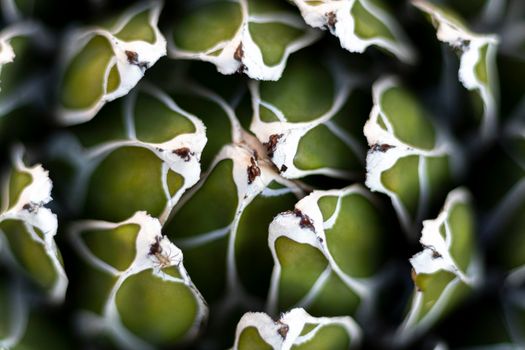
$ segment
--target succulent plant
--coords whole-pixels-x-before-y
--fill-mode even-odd
[[[0,0],[0,221],[0,349],[309,349],[520,349],[525,347],[525,157],[525,85],[522,78],[525,71],[525,7],[520,0],[477,0],[458,2],[447,0],[214,0],[165,2],[158,0],[126,2],[106,0],[77,2],[73,5],[16,0]]]

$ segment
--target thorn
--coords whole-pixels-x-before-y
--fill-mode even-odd
[[[383,153],[387,151],[392,148],[395,148],[395,146],[387,144],[375,144],[371,146],[371,151],[374,152],[381,152]]]
[[[276,323],[281,325],[281,327],[279,327],[277,331],[282,338],[285,339],[287,334],[289,330],[289,325],[282,323],[279,319]]]
[[[315,228],[312,220],[306,214],[302,213],[302,211],[298,209],[294,209],[293,214],[294,212],[295,216],[302,218],[301,219],[299,224],[301,228],[307,228],[315,232]]]
[[[242,42],[240,42],[234,53],[234,59],[242,63],[242,60],[244,56],[244,52]]]
[[[257,177],[261,175],[261,171],[259,167],[257,165],[256,161],[254,157],[250,157],[250,159],[251,165],[247,167],[248,179],[248,184],[252,184],[256,177]]]
[[[148,68],[149,68],[149,63],[143,61],[139,62],[138,57],[138,53],[134,51],[132,51],[126,50],[125,53],[127,57],[128,62],[133,65],[135,65],[144,70]]]
[[[177,155],[181,158],[187,163],[194,154],[193,151],[192,153],[188,147],[183,147],[174,150],[171,152]]]
[[[269,141],[265,143],[263,143],[263,146],[265,146],[267,151],[267,155],[271,158],[272,158],[276,149],[277,144],[279,140],[279,139],[283,137],[283,134],[274,134],[269,136]]]
[[[328,26],[331,31],[333,31],[335,30],[335,26],[337,22],[337,18],[335,13],[332,11],[328,13],[327,12],[326,16],[328,20],[327,21]]]

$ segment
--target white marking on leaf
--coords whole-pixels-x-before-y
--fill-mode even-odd
[[[111,152],[124,147],[140,147],[149,150],[162,161],[161,176],[159,184],[163,189],[166,199],[166,203],[159,219],[164,222],[173,208],[178,202],[186,190],[190,188],[198,182],[201,174],[200,163],[201,154],[207,141],[206,132],[206,127],[200,119],[182,109],[165,92],[150,84],[141,84],[124,99],[123,120],[128,139],[110,141],[85,149],[81,146],[75,138],[67,135],[61,135],[54,140],[50,147],[51,156],[64,158],[73,165],[76,170],[73,186],[73,190],[76,195],[71,204],[77,206],[76,211],[84,201],[90,177],[97,167]],[[180,134],[167,141],[159,143],[145,142],[137,138],[135,128],[134,107],[139,93],[145,93],[161,102],[169,109],[181,115],[193,124],[195,132]],[[169,170],[183,177],[182,185],[172,196],[169,192],[168,179]],[[193,154],[187,160],[171,151],[186,148]]]
[[[459,188],[450,192],[441,211],[435,220],[424,220],[422,234],[420,241],[424,249],[409,260],[416,274],[432,274],[442,271],[448,271],[455,276],[447,285],[430,310],[419,320],[425,291],[415,290],[410,310],[405,320],[397,332],[396,341],[400,344],[405,344],[418,336],[438,321],[452,294],[461,283],[475,289],[482,283],[483,274],[480,257],[474,243],[471,259],[465,272],[458,266],[450,251],[453,240],[453,235],[471,234],[475,237],[475,232],[453,232],[450,226],[449,217],[454,206],[463,204],[468,205],[470,201],[470,195],[465,189]],[[445,238],[441,233],[441,227],[445,227]]]
[[[287,212],[277,215],[269,226],[268,244],[272,253],[274,264],[267,304],[267,309],[269,313],[277,312],[279,296],[279,288],[281,273],[281,267],[276,249],[276,240],[283,236],[300,244],[307,244],[320,251],[327,260],[327,267],[314,284],[311,289],[301,300],[297,305],[308,307],[316,295],[325,285],[328,279],[325,273],[332,272],[354,293],[362,299],[362,309],[367,311],[373,301],[374,289],[378,282],[373,277],[367,278],[355,278],[345,273],[334,259],[328,247],[325,231],[333,226],[340,211],[342,198],[352,194],[359,194],[372,201],[370,193],[358,184],[340,190],[320,191],[315,191],[302,199],[295,205],[296,209],[309,218],[314,229],[300,226],[301,217],[292,212]],[[331,196],[336,197],[338,201],[333,215],[325,221],[317,202],[322,198]]]
[[[305,26],[302,20],[293,14],[285,13],[269,13],[265,14],[249,15],[248,0],[235,0],[241,8],[242,12],[242,21],[233,38],[219,43],[204,52],[192,52],[177,48],[170,35],[168,42],[168,51],[171,58],[184,59],[200,60],[212,63],[216,65],[218,71],[223,74],[232,74],[238,72],[241,68],[251,79],[264,80],[278,80],[281,76],[286,64],[289,55],[311,44],[320,38],[319,33]],[[281,23],[300,30],[304,30],[305,33],[297,39],[293,41],[287,46],[279,63],[272,66],[265,64],[261,50],[254,41],[249,31],[249,25],[251,22],[256,23]],[[235,58],[237,49],[241,46],[243,50],[242,58],[239,60]],[[221,50],[220,55],[213,55],[217,50]]]
[[[245,210],[257,196],[269,197],[285,195],[292,192],[297,198],[303,196],[303,190],[295,183],[282,177],[276,172],[275,167],[269,160],[264,157],[264,148],[255,137],[243,129],[233,110],[221,97],[206,89],[189,83],[189,90],[215,102],[224,110],[230,120],[232,128],[232,143],[224,145],[214,159],[208,170],[196,185],[191,188],[175,207],[172,214],[176,214],[178,210],[186,205],[208,180],[214,169],[223,160],[232,160],[233,166],[231,175],[235,186],[237,197],[237,203],[232,220],[227,226],[200,233],[190,238],[175,239],[179,245],[185,249],[189,249],[199,247],[213,241],[227,236],[228,241],[226,255],[226,283],[227,289],[222,299],[217,303],[216,308],[227,312],[238,305],[247,306],[253,305],[254,299],[246,291],[239,278],[235,254],[235,245],[240,220]],[[254,165],[259,168],[260,173],[250,180],[247,169]],[[279,189],[271,189],[267,186],[274,181],[284,187]],[[262,157],[254,157],[255,150]]]
[[[315,28],[319,28],[324,30],[328,28],[331,33],[339,38],[341,46],[351,52],[363,53],[368,47],[374,45],[382,48],[392,53],[400,60],[409,63],[413,63],[416,58],[416,53],[409,43],[401,28],[390,14],[370,1],[366,0],[333,0],[325,1],[321,4],[311,4],[307,1],[303,0],[291,0],[299,9],[306,23]],[[356,20],[351,13],[352,8],[356,3],[360,4],[380,22],[387,27],[394,37],[394,41],[388,38],[380,37],[368,38],[370,39],[360,38],[356,32],[355,25]]]
[[[14,62],[16,55],[10,42],[12,39],[23,37],[31,41],[31,45],[36,46],[45,46],[49,44],[50,39],[47,32],[37,23],[30,21],[23,21],[9,26],[0,31],[0,93],[2,93],[2,98],[0,101],[0,118],[6,115],[19,106],[29,101],[40,93],[40,90],[43,79],[42,73],[34,73],[29,77],[22,80],[9,94],[1,91],[1,72],[4,65]]]
[[[335,93],[329,110],[322,115],[310,121],[304,122],[289,122],[283,112],[273,104],[262,99],[260,95],[260,82],[251,81],[249,86],[251,91],[253,116],[250,129],[257,137],[261,143],[269,143],[272,137],[277,137],[275,144],[270,145],[273,154],[271,159],[278,169],[287,169],[281,175],[291,179],[318,174],[341,178],[347,178],[351,176],[350,172],[345,170],[326,167],[322,167],[318,169],[306,170],[300,169],[295,166],[294,162],[301,139],[311,130],[321,125],[328,127],[336,137],[349,146],[350,150],[360,159],[361,149],[357,140],[334,124],[333,119],[346,103],[353,89],[359,80],[351,76],[337,64],[331,64],[330,68],[334,82],[334,89]],[[280,121],[274,122],[264,122],[260,116],[260,106],[271,110]]]
[[[478,92],[483,102],[483,112],[480,130],[481,136],[486,139],[495,136],[497,127],[498,91],[498,80],[495,60],[497,48],[499,41],[497,35],[487,34],[477,34],[470,31],[461,23],[447,15],[440,7],[422,0],[412,0],[413,4],[422,11],[430,15],[437,30],[437,38],[441,41],[448,44],[453,48],[461,50],[460,57],[459,80],[467,90]],[[488,80],[487,84],[479,80],[476,74],[476,65],[485,58],[487,67]],[[480,56],[480,50],[487,45],[487,54],[484,58]]]
[[[32,240],[39,244],[52,264],[56,275],[53,285],[48,292],[49,298],[54,302],[59,302],[63,300],[65,296],[68,280],[63,267],[59,259],[60,254],[53,237],[57,234],[58,226],[57,216],[50,209],[45,207],[52,199],[51,194],[52,184],[47,171],[40,165],[29,167],[25,165],[23,159],[24,150],[20,145],[12,151],[12,171],[22,172],[31,176],[31,181],[21,192],[16,202],[10,206],[8,204],[12,199],[9,198],[9,177],[2,184],[4,195],[2,207],[4,211],[0,211],[0,222],[7,220],[17,220],[22,222],[24,227]],[[11,257],[10,262],[16,266],[19,264],[11,253],[8,255]],[[7,247],[7,239],[0,228],[0,234]],[[38,229],[43,235],[43,239],[36,233],[35,229]]]
[[[350,343],[351,349],[359,345],[362,336],[362,332],[358,325],[352,318],[347,316],[341,317],[312,317],[304,310],[299,308],[295,308],[281,315],[279,321],[274,321],[271,317],[264,313],[259,312],[255,313],[250,312],[243,315],[237,326],[233,350],[239,350],[239,340],[242,333],[246,328],[252,327],[256,328],[263,340],[275,350],[288,350],[312,340],[323,327],[336,325],[342,327],[347,333]],[[301,335],[303,329],[306,324],[313,324],[318,326],[306,334]]]
[[[129,331],[121,321],[116,302],[116,295],[127,278],[149,269],[156,276],[167,282],[183,284],[190,289],[197,303],[197,312],[193,326],[183,338],[185,340],[191,339],[197,335],[201,321],[207,318],[208,308],[201,294],[193,284],[183,265],[183,254],[181,250],[162,235],[161,223],[144,212],[136,212],[130,219],[117,223],[113,223],[101,221],[85,221],[75,223],[70,232],[70,238],[84,260],[96,269],[108,264],[99,259],[94,253],[89,251],[82,239],[82,233],[88,231],[114,229],[124,225],[135,224],[140,227],[135,242],[135,256],[130,265],[124,271],[105,269],[106,272],[117,278],[107,298],[102,311],[102,315],[97,315],[86,311],[79,319],[82,330],[85,325],[88,331],[98,332],[105,331],[124,347],[136,349],[150,349],[154,348]],[[163,272],[163,268],[176,267],[183,278],[174,277]],[[162,260],[151,252],[152,247],[155,243],[159,243],[159,254],[162,254]]]
[[[384,92],[393,87],[398,86],[398,80],[392,77],[387,77],[376,82],[373,87],[373,107],[369,119],[366,123],[363,130],[370,147],[378,145],[389,145],[388,149],[383,152],[370,149],[367,155],[366,163],[367,175],[365,185],[372,190],[386,194],[390,197],[402,226],[406,232],[412,232],[415,226],[422,218],[426,214],[424,206],[428,205],[427,201],[428,195],[431,191],[428,181],[427,167],[421,164],[423,158],[447,156],[451,163],[451,175],[456,176],[459,172],[461,156],[451,138],[440,129],[436,128],[436,141],[434,147],[430,150],[422,149],[406,143],[401,140],[395,135],[393,127],[381,106],[381,97]],[[399,160],[409,156],[419,156],[419,165],[418,169],[420,198],[416,217],[412,218],[398,194],[388,189],[381,181],[381,175],[386,171],[392,168]],[[380,124],[380,119],[386,127],[386,131]]]
[[[116,24],[110,30],[99,27],[93,27],[81,29],[71,32],[66,39],[66,45],[62,59],[61,67],[67,67],[69,62],[79,53],[92,38],[99,36],[105,37],[112,48],[114,55],[106,67],[103,88],[103,95],[95,101],[93,105],[87,108],[71,109],[64,106],[58,106],[56,112],[58,120],[62,123],[69,125],[90,121],[106,103],[127,94],[139,81],[143,76],[146,68],[154,65],[159,58],[166,55],[166,41],[157,26],[158,20],[162,6],[162,1],[152,1],[139,4],[129,9],[121,16]],[[127,42],[119,39],[115,36],[127,23],[133,17],[145,10],[149,10],[149,24],[153,30],[156,39],[155,43],[151,44],[144,41],[136,40]],[[119,86],[113,92],[108,92],[107,87],[108,78],[111,68],[116,65],[120,78]],[[142,66],[134,62],[130,62],[127,52],[135,53]]]

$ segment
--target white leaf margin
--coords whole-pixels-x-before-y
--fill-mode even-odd
[[[262,143],[268,142],[272,136],[279,135],[278,140],[275,144],[272,161],[281,170],[281,175],[290,179],[294,179],[317,174],[340,178],[347,178],[352,177],[351,172],[345,170],[325,167],[311,170],[303,170],[296,167],[294,161],[302,137],[319,125],[324,125],[351,150],[358,159],[364,162],[361,156],[364,152],[358,140],[338,126],[332,119],[344,106],[353,90],[361,80],[354,77],[344,70],[342,66],[334,62],[329,66],[334,82],[334,94],[332,104],[329,110],[322,115],[310,121],[304,122],[289,122],[281,110],[269,102],[262,100],[260,93],[260,83],[256,81],[250,81],[249,88],[251,93],[253,114],[250,129]],[[260,107],[268,108],[280,119],[275,122],[263,122],[260,117]]]
[[[417,320],[423,300],[424,292],[416,290],[411,304],[409,313],[397,332],[397,341],[402,344],[420,335],[437,322],[450,297],[459,284],[464,284],[474,289],[478,288],[482,284],[484,276],[480,253],[476,248],[475,232],[472,232],[474,245],[471,260],[465,272],[461,270],[450,253],[450,249],[453,239],[451,228],[448,222],[449,215],[453,207],[459,204],[471,205],[472,199],[470,194],[464,187],[455,189],[448,194],[443,208],[436,219],[423,221],[422,235],[420,241],[424,249],[412,257],[410,261],[415,273],[431,274],[441,271],[448,271],[456,276],[445,288],[433,307],[421,320]],[[445,238],[441,235],[440,228],[443,224],[445,228]]]
[[[60,105],[56,107],[55,113],[59,122],[65,125],[79,124],[91,120],[106,103],[125,95],[137,84],[144,75],[146,68],[154,65],[159,58],[166,55],[166,40],[157,26],[161,10],[164,2],[160,0],[155,0],[137,4],[126,11],[109,30],[99,27],[93,27],[75,30],[66,35],[64,51],[61,58],[61,67],[68,67],[69,62],[76,56],[93,37],[98,36],[105,37],[112,47],[114,55],[110,60],[104,73],[103,94],[91,107],[83,109],[71,109]],[[127,42],[119,39],[115,36],[127,23],[133,17],[145,10],[149,10],[149,24],[154,31],[156,42],[152,44],[138,40]],[[113,67],[117,67],[120,78],[120,85],[112,92],[107,93],[107,83],[108,77]],[[126,51],[136,52],[138,60],[146,65],[142,67],[129,61]]]
[[[355,321],[350,316],[338,317],[314,317],[310,315],[303,309],[299,308],[295,308],[281,315],[279,321],[274,321],[271,317],[264,313],[259,312],[255,313],[249,312],[243,315],[237,326],[233,350],[239,350],[238,346],[239,338],[245,328],[252,327],[256,328],[263,340],[271,346],[275,350],[288,350],[312,340],[323,327],[335,325],[342,327],[346,331],[350,341],[350,348],[353,349],[359,346],[362,336],[362,331]],[[300,335],[306,323],[316,325],[316,327],[305,335]],[[281,327],[288,327],[284,338],[280,333]]]
[[[243,212],[253,200],[260,195],[267,197],[276,196],[292,193],[299,198],[303,196],[303,190],[296,184],[280,176],[275,170],[273,164],[266,160],[254,157],[254,149],[261,155],[261,151],[256,149],[257,141],[253,140],[250,145],[245,142],[228,144],[224,146],[215,158],[209,170],[202,178],[199,183],[190,190],[181,200],[174,209],[173,213],[186,204],[201,187],[205,184],[213,170],[219,163],[225,160],[231,160],[233,164],[232,176],[237,192],[237,205],[232,222],[224,227],[199,234],[189,238],[175,239],[176,244],[186,250],[198,247],[224,237],[228,237],[228,241],[226,257],[226,291],[223,300],[217,303],[223,307],[229,308],[235,305],[251,306],[254,300],[246,291],[241,282],[237,268],[237,263],[235,255],[235,245],[239,225]],[[247,171],[254,164],[259,168],[260,173],[250,184]],[[273,190],[266,187],[273,181],[286,187],[282,189]],[[249,134],[245,133],[244,140],[249,140]]]
[[[283,12],[249,15],[249,9],[248,0],[230,0],[233,2],[238,3],[241,8],[243,20],[233,38],[218,43],[204,52],[195,52],[183,50],[177,47],[170,34],[168,38],[168,53],[171,58],[180,59],[200,60],[212,63],[216,66],[218,71],[223,74],[228,75],[235,73],[241,70],[251,78],[258,80],[270,80],[274,81],[280,78],[285,68],[288,57],[293,53],[311,44],[320,38],[320,34],[316,31],[304,26],[304,22],[299,17],[291,13]],[[248,28],[250,22],[257,23],[281,23],[301,30],[305,30],[305,34],[300,37],[287,46],[280,62],[274,66],[269,66],[264,63],[262,52],[252,38]],[[241,48],[243,53],[240,60],[235,58],[238,48]],[[211,55],[218,50],[222,50],[219,55]]]
[[[257,302],[246,291],[242,284],[238,273],[235,252],[235,245],[239,223],[244,211],[257,196],[269,197],[285,195],[290,193],[299,198],[304,197],[304,190],[297,184],[279,175],[271,161],[264,157],[265,149],[253,135],[244,130],[236,115],[232,106],[216,93],[195,83],[189,82],[184,84],[184,90],[209,100],[219,106],[227,117],[231,128],[231,142],[226,144],[218,151],[209,167],[197,183],[183,195],[171,211],[169,220],[174,217],[179,209],[186,205],[208,180],[216,166],[224,160],[231,160],[233,164],[232,177],[237,193],[237,205],[233,219],[228,225],[204,232],[185,238],[177,238],[175,233],[167,233],[174,236],[173,240],[177,246],[188,252],[190,250],[222,238],[227,237],[228,241],[226,256],[226,290],[223,299],[217,302],[216,307],[226,312],[231,308],[238,305],[248,307]],[[253,166],[257,167],[261,173],[250,181],[247,170]],[[280,189],[271,189],[266,186],[274,181],[284,187]]]
[[[266,310],[270,313],[276,313],[278,308],[279,288],[281,273],[281,268],[275,247],[275,242],[282,236],[301,244],[307,244],[319,250],[327,260],[327,267],[318,278],[310,290],[294,307],[308,307],[315,299],[324,286],[329,276],[333,273],[354,293],[361,298],[361,304],[358,309],[358,313],[366,314],[370,312],[374,301],[375,291],[381,282],[381,275],[364,278],[355,278],[345,273],[337,263],[328,248],[325,230],[332,228],[336,221],[341,209],[341,202],[344,197],[355,194],[361,195],[373,204],[377,204],[376,200],[370,192],[361,185],[357,184],[338,190],[332,190],[324,191],[316,190],[296,203],[295,208],[301,211],[302,215],[306,215],[313,224],[314,230],[300,225],[301,218],[291,212],[278,214],[270,224],[269,229],[268,243],[274,262]],[[320,198],[329,196],[338,197],[336,208],[331,216],[325,221],[318,205]]]
[[[63,134],[53,140],[49,148],[50,156],[65,159],[74,166],[76,176],[72,185],[72,190],[76,195],[69,204],[78,211],[78,204],[83,203],[87,189],[87,185],[91,175],[102,161],[112,152],[123,147],[141,147],[149,150],[163,162],[160,181],[166,196],[166,205],[159,218],[163,223],[167,219],[172,209],[180,199],[186,190],[190,188],[198,182],[201,174],[200,159],[203,150],[207,142],[206,127],[198,117],[180,108],[174,100],[162,90],[151,84],[141,84],[124,99],[123,117],[127,139],[118,140],[107,142],[85,149],[79,143],[71,134]],[[182,115],[190,121],[195,128],[195,132],[178,135],[172,139],[161,143],[149,143],[137,139],[133,111],[139,93],[144,93],[158,100],[171,110]],[[185,181],[172,197],[168,190],[167,175],[169,170],[173,171],[183,177]],[[187,161],[171,151],[181,148],[187,148],[193,153]]]
[[[78,316],[78,326],[81,331],[90,334],[102,332],[106,332],[114,338],[119,344],[125,348],[150,350],[155,348],[128,330],[121,322],[116,302],[116,296],[120,288],[126,279],[150,268],[155,276],[167,282],[183,284],[190,289],[197,303],[198,309],[193,325],[182,341],[189,340],[196,336],[202,322],[208,318],[208,308],[204,299],[193,283],[183,264],[183,254],[181,250],[162,235],[162,227],[160,222],[145,212],[139,211],[127,220],[117,223],[103,221],[89,220],[77,222],[70,228],[69,237],[75,249],[82,258],[93,267],[117,278],[103,307],[102,316],[83,310]],[[136,254],[130,266],[123,271],[119,271],[105,262],[97,258],[83,242],[82,233],[89,230],[109,230],[128,224],[137,224],[140,228],[135,243]],[[150,255],[150,247],[160,238],[159,243],[162,251],[167,253],[163,256],[170,263],[164,264],[155,257]],[[178,278],[165,273],[161,269],[176,265],[182,278]]]
[[[64,300],[68,283],[68,279],[59,258],[60,254],[54,239],[58,229],[58,220],[56,214],[44,206],[52,200],[51,194],[52,184],[47,171],[40,164],[30,167],[25,165],[23,159],[24,150],[22,146],[16,146],[12,153],[12,164],[14,170],[29,174],[33,181],[23,189],[16,203],[9,207],[9,178],[6,178],[2,185],[3,198],[1,199],[2,205],[0,209],[0,221],[11,220],[17,220],[23,222],[24,227],[32,240],[41,245],[54,268],[56,275],[56,280],[48,292],[49,297],[52,302],[58,303]],[[0,250],[9,263],[22,270],[13,254],[9,250],[8,240],[0,228]],[[36,233],[35,228],[43,232],[43,239]],[[30,211],[24,207],[29,205]]]
[[[400,60],[406,63],[414,63],[416,59],[416,53],[409,43],[407,38],[398,24],[390,14],[381,8],[375,5],[370,0],[328,0],[322,1],[322,4],[310,5],[311,1],[303,0],[291,0],[299,9],[303,17],[307,24],[315,28],[328,29],[334,35],[339,38],[341,46],[348,51],[358,53],[363,53],[367,47],[374,45],[385,49],[393,54]],[[396,41],[381,37],[368,39],[360,38],[355,31],[355,19],[351,14],[351,10],[356,3],[360,3],[364,8],[386,26],[395,37]]]
[[[381,97],[386,90],[400,85],[397,78],[390,76],[379,79],[373,86],[373,106],[369,119],[365,124],[363,131],[368,143],[371,148],[367,154],[366,163],[367,174],[365,184],[371,191],[383,193],[389,196],[403,228],[407,232],[412,232],[416,224],[421,220],[427,209],[428,199],[430,192],[427,173],[426,157],[435,157],[448,156],[451,163],[451,175],[456,177],[461,173],[462,165],[462,154],[450,136],[434,124],[436,132],[436,140],[434,148],[430,150],[420,149],[403,142],[395,136],[393,127],[386,114],[381,107]],[[419,164],[418,171],[420,187],[419,207],[415,218],[411,219],[408,210],[396,193],[386,188],[381,181],[381,174],[394,166],[399,159],[412,155],[419,156]],[[373,149],[377,145],[386,145],[393,146],[383,152]],[[383,129],[379,123],[380,119],[388,130]]]
[[[13,39],[19,37],[25,37],[33,39],[38,42],[37,44],[49,44],[49,40],[48,33],[44,30],[40,24],[32,21],[23,21],[11,25],[0,31],[0,94],[1,92],[1,72],[4,65],[14,62],[16,55],[10,42]],[[14,109],[38,94],[40,85],[38,83],[41,78],[38,74],[23,80],[9,95],[3,97],[0,103],[0,119]]]
[[[440,41],[448,44],[453,48],[458,48],[462,51],[460,56],[460,66],[458,74],[459,80],[466,89],[470,91],[478,90],[483,102],[484,108],[480,130],[481,135],[485,140],[496,136],[498,113],[498,78],[496,66],[496,56],[499,43],[499,39],[497,35],[491,34],[477,34],[472,32],[456,21],[451,18],[437,6],[424,0],[412,0],[412,4],[419,9],[431,16],[437,31],[436,35]],[[476,66],[481,59],[480,54],[480,49],[487,45],[486,61],[488,78],[488,85],[480,81],[476,76],[475,70]],[[469,42],[467,47],[462,43]]]
[[[472,271],[461,271],[454,259],[449,252],[453,239],[451,228],[448,219],[451,211],[455,205],[462,204],[470,204],[472,201],[470,194],[465,188],[457,188],[449,193],[446,199],[444,207],[435,220],[425,220],[423,223],[422,235],[420,241],[425,250],[415,255],[410,261],[416,273],[432,274],[443,269],[456,275],[465,283],[469,285],[476,285],[480,283],[481,269],[479,258],[475,253],[470,265],[476,265],[467,269]],[[443,238],[440,232],[440,226],[445,226],[446,239]],[[431,257],[436,252],[442,256],[437,259]]]

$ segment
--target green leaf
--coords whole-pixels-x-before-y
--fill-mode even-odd
[[[28,231],[25,226],[23,221],[17,220],[7,219],[0,222],[0,231],[4,236],[11,252],[16,260],[38,286],[44,290],[50,290],[57,283],[58,275],[51,259],[46,253],[43,243],[35,240]]]
[[[190,332],[199,316],[199,306],[193,291],[186,285],[182,283],[168,283],[160,277],[149,271],[143,271],[126,279],[116,294],[116,304],[123,324],[135,334],[153,344],[174,344],[179,340],[184,338]]]
[[[181,18],[181,20],[174,28],[172,35],[175,46],[180,49],[191,52],[214,51],[213,48],[220,43],[229,40],[233,39],[243,20],[242,8],[240,3],[225,1],[217,1],[217,2],[206,4],[196,8]]]
[[[413,63],[416,57],[415,53],[395,18],[381,1],[371,0],[363,0],[347,1],[331,0],[320,2],[305,0],[293,0],[294,4],[298,7],[306,23],[314,28],[327,29],[338,38],[343,48],[351,52],[363,53],[370,46],[376,46],[395,55],[400,60],[409,63]]]
[[[88,231],[82,232],[82,238],[87,248],[91,251],[96,251],[99,259],[120,271],[124,271],[131,265],[136,254],[135,246],[132,244],[136,241],[140,226],[136,224],[130,224],[117,227],[112,229]]]
[[[279,82],[252,82],[250,86],[254,111],[250,129],[266,147],[266,153],[285,178],[296,178],[317,174],[344,178],[355,177],[361,169],[364,156],[364,145],[360,145],[361,121],[358,108],[354,107],[355,81],[350,73],[346,72],[337,60],[316,60],[293,57]]]
[[[90,300],[91,305],[99,304],[98,309],[93,309],[89,315],[99,323],[107,325],[106,332],[114,337],[119,345],[128,348],[146,347],[146,344],[157,346],[173,346],[194,337],[207,317],[207,306],[201,295],[193,284],[184,267],[182,252],[161,233],[161,223],[141,210],[125,221],[114,223],[94,220],[76,223],[72,230],[72,235],[74,246],[89,270],[102,271],[103,275],[111,276],[105,285],[100,285],[101,278],[95,278],[99,282],[86,284],[83,293],[93,298],[98,296],[101,300]],[[126,330],[126,337],[116,335],[124,329]]]
[[[88,186],[85,211],[91,218],[115,221],[123,220],[136,211],[143,209],[158,217],[162,214],[168,200],[162,186],[162,167],[164,163],[153,152],[141,147],[121,147],[110,153],[98,166],[92,176]]]
[[[211,301],[228,297],[234,293],[238,296],[235,302],[241,305],[248,303],[248,291],[262,297],[269,284],[271,269],[271,256],[269,250],[261,249],[261,244],[265,244],[267,237],[267,226],[275,214],[295,201],[295,194],[301,192],[295,185],[280,177],[271,164],[262,159],[255,158],[254,154],[247,147],[232,143],[223,147],[217,156],[208,172],[184,199],[183,205],[175,209],[166,225],[166,232],[173,241],[185,251],[188,269],[196,284],[202,286],[206,298]],[[277,184],[279,188],[269,189],[270,184]],[[220,198],[221,205],[217,207],[217,198]],[[259,265],[263,261],[268,261],[267,265]]]
[[[479,287],[483,278],[480,263],[476,239],[476,229],[474,225],[474,215],[470,202],[470,195],[465,189],[459,188],[449,193],[444,206],[436,219],[424,221],[422,235],[420,241],[424,249],[410,260],[413,267],[413,273],[412,277],[415,285],[414,293],[408,314],[403,324],[398,331],[398,341],[402,344],[420,336],[424,332],[441,320],[464,300],[471,291]]]
[[[239,336],[237,348],[240,349],[268,350],[272,350],[274,348],[264,341],[259,333],[255,327],[250,326],[243,330]]]
[[[315,191],[297,203],[294,210],[277,215],[270,225],[268,242],[274,259],[274,267],[268,305],[270,312],[295,307],[303,307],[317,314],[330,315],[354,314],[359,308],[372,302],[374,291],[371,283],[383,264],[383,253],[382,245],[386,237],[384,228],[380,225],[381,219],[369,193],[358,184],[341,190],[323,191]]]
[[[172,33],[168,36],[169,40],[169,54],[171,58],[182,59],[201,60],[215,64],[219,72],[223,74],[232,74],[236,72],[243,72],[253,79],[268,80],[278,80],[282,74],[289,55],[302,48],[311,44],[319,38],[318,33],[306,27],[301,19],[280,6],[279,2],[275,0],[268,0],[264,2],[245,0],[220,1],[195,5],[184,15],[182,20],[174,24]]]
[[[498,88],[498,80],[496,66],[496,53],[499,42],[498,36],[491,34],[478,34],[469,30],[462,19],[451,10],[443,6],[430,3],[424,0],[412,0],[414,5],[429,16],[437,32],[437,38],[458,52],[460,57],[460,66],[458,74],[459,80],[465,88],[478,94],[482,101],[483,107],[480,120],[479,131],[481,137],[485,139],[495,137],[495,132],[497,125],[499,103]]]
[[[52,184],[47,172],[41,165],[29,167],[24,164],[23,157],[24,150],[20,147],[14,149],[12,153],[12,165],[7,177],[0,184],[4,188],[8,189],[8,194],[4,195],[0,206],[0,228],[0,250],[8,265],[16,267],[16,271],[22,271],[26,277],[37,286],[39,290],[44,292],[51,301],[59,302],[64,299],[68,281],[64,269],[61,255],[54,241],[54,237],[57,233],[58,223],[56,215],[49,209],[44,206],[51,201],[51,192]]]
[[[296,41],[303,35],[304,31],[290,26],[276,21],[277,22],[259,23],[250,23],[248,27],[250,35],[254,43],[260,48],[264,64],[270,67],[278,66],[285,58],[286,51],[289,46]]]
[[[364,132],[370,148],[367,157],[367,173],[366,184],[371,190],[380,192],[389,196],[403,228],[409,235],[417,232],[419,224],[426,214],[426,210],[432,201],[440,198],[443,192],[447,190],[454,176],[458,174],[461,157],[452,139],[442,131],[436,128],[428,114],[413,95],[406,89],[400,86],[395,78],[387,77],[376,82],[373,87],[374,105],[364,128]]]
[[[103,36],[95,36],[87,42],[71,61],[64,75],[64,79],[62,89],[61,102],[67,109],[88,109],[99,101],[104,93],[104,86],[105,72],[114,54],[110,42]]]
[[[72,128],[74,135],[56,139],[57,144],[64,143],[53,148],[51,158],[64,159],[74,167],[74,174],[71,182],[72,186],[63,191],[78,193],[69,200],[73,210],[81,211],[86,217],[116,221],[124,220],[137,211],[144,210],[155,216],[165,220],[184,192],[198,181],[200,174],[200,157],[207,141],[205,127],[200,119],[178,106],[174,100],[163,91],[152,85],[146,84],[140,86],[122,101],[111,103],[102,109],[99,117],[83,125]]]
[[[148,9],[138,14],[135,14],[134,17],[127,21],[127,23],[120,30],[120,31],[114,35],[121,40],[128,42],[133,41],[137,41],[142,40],[150,44],[154,44],[156,41],[156,35],[155,28],[152,27],[150,21],[150,15]]]
[[[265,313],[248,313],[244,314],[237,325],[234,350],[249,350],[253,349],[268,350],[307,350],[320,349],[343,350],[360,345],[361,331],[355,322],[349,317],[312,317],[302,309],[296,308],[282,314],[279,320],[273,320]]]
[[[24,189],[33,182],[31,174],[26,172],[18,171],[15,170],[11,172],[9,179],[9,201],[8,208],[12,208],[20,199],[20,197]]]
[[[59,85],[59,97],[57,115],[59,121],[65,124],[77,124],[91,120],[107,102],[125,95],[137,84],[144,74],[145,70],[155,64],[158,59],[166,54],[166,42],[157,26],[158,19],[162,5],[160,1],[139,4],[127,10],[107,28],[101,27],[93,27],[89,29],[80,29],[70,34],[65,43],[65,54],[63,58],[61,81]]]
[[[424,111],[415,97],[408,91],[400,87],[393,86],[381,92],[379,104],[382,111],[387,117],[393,131],[395,137],[405,143],[425,150],[429,150],[435,147],[436,138],[434,128],[432,124],[426,116]]]
[[[40,43],[48,40],[47,33],[40,25],[34,22],[23,21],[4,27],[0,32],[0,120],[10,115],[10,113],[23,106],[31,104],[37,96],[41,96],[41,74],[40,67],[34,62],[41,58],[38,53],[38,49],[40,49]],[[16,116],[18,120],[21,117]]]

